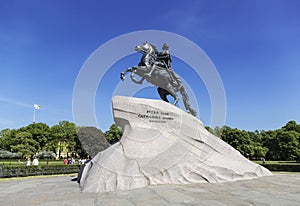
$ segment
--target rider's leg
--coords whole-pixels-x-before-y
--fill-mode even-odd
[[[156,63],[153,63],[150,69],[150,72],[145,74],[147,76],[151,77],[151,76],[155,69]]]
[[[150,72],[144,75],[150,76],[148,77],[151,77],[152,74],[158,65],[158,67],[163,67],[164,65],[160,62],[156,62],[154,63],[153,63],[150,69]]]

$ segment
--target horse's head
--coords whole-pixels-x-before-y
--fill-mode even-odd
[[[135,47],[135,51],[145,53],[154,53],[152,52],[156,53],[158,52],[155,46],[147,42],[144,43]]]

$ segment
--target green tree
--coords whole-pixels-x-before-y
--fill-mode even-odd
[[[1,149],[12,152],[12,148],[10,148],[14,145],[16,145],[15,140],[16,142],[16,138],[15,137],[18,132],[18,130],[12,129],[14,130],[6,129],[1,131],[1,138],[0,145]]]
[[[112,144],[116,143],[117,142],[121,139],[122,135],[122,133],[121,129],[118,128],[116,124],[112,124],[109,129],[109,130],[104,133],[104,135],[109,143]]]
[[[76,125],[75,124],[68,121],[60,121],[58,125],[56,125],[52,126],[50,130],[51,132],[51,138],[49,143],[46,147],[51,148],[51,151],[57,151],[58,148],[58,154],[59,158],[61,157],[61,153],[64,148],[68,149],[67,150],[67,156],[71,155],[68,153],[75,155],[79,141],[77,135],[76,129]]]
[[[300,156],[300,149],[299,145],[298,136],[299,134],[295,131],[282,131],[282,130],[277,133],[276,138],[278,146],[279,152],[278,150],[279,155],[279,159],[284,160],[295,160],[299,158]]]
[[[250,136],[251,144],[253,148],[253,153],[254,151],[253,157],[254,159],[258,159],[265,158],[268,150],[268,148],[264,146],[263,147],[262,136],[260,132],[256,130],[255,132],[248,132],[249,136]]]
[[[82,157],[87,157],[88,154],[90,157],[94,157],[100,152],[104,150],[110,146],[110,145],[106,138],[100,129],[99,129],[95,127],[83,127],[78,130],[77,134],[81,144],[82,149],[80,149],[80,151],[81,153],[78,152],[79,155],[82,155]]]
[[[239,143],[239,130],[237,129],[233,129],[228,126],[223,126],[222,128],[221,139],[228,143],[229,144],[236,149],[238,149]]]
[[[214,130],[210,127],[209,126],[205,126],[205,129],[211,133],[211,134],[216,135]]]
[[[221,128],[218,126],[217,125],[214,129],[214,133],[217,137],[221,137],[222,133],[224,128],[226,128],[226,126],[224,126]]]
[[[278,132],[274,130],[271,130],[267,131],[263,131],[261,132],[262,138],[262,142],[265,147],[268,148],[268,152],[266,154],[266,159],[271,160],[275,160],[279,159],[279,154],[278,152],[279,150],[276,138],[277,133]]]
[[[47,124],[43,123],[32,123],[25,127],[20,128],[19,131],[24,131],[28,132],[32,135],[32,139],[38,142],[37,148],[35,148],[39,151],[48,149],[46,148],[46,144],[49,142],[50,136],[50,128]]]
[[[36,154],[39,143],[33,139],[32,134],[28,132],[22,131],[21,131],[17,133],[15,137],[14,145],[11,146],[12,151],[14,152],[18,152],[22,153],[22,156],[25,157],[31,157]]]
[[[293,131],[300,132],[298,129],[300,129],[299,125],[296,125],[298,124],[294,121],[289,121],[286,125],[282,127],[283,130],[288,131]]]
[[[222,128],[221,139],[223,140],[239,151],[241,154],[250,159],[253,159],[255,156],[255,145],[253,141],[250,136],[251,135],[249,134],[254,135],[244,130],[239,130],[236,128],[233,129],[227,126],[223,126]]]
[[[269,149],[266,155],[267,159],[276,160],[295,160],[299,158],[300,156],[300,148],[299,137],[299,133],[295,131],[292,129],[290,129],[294,127],[283,127],[282,129],[274,130],[275,131],[269,130],[271,131],[262,132],[264,145]]]
[[[5,150],[11,151],[10,150],[10,146],[12,143],[11,138],[12,140],[11,136],[11,132],[12,133],[10,129],[3,129],[2,131],[1,129],[0,136],[0,149]]]
[[[11,132],[12,131],[8,128],[1,130],[0,133],[0,139],[5,138],[7,134]]]

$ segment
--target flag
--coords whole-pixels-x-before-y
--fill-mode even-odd
[[[40,110],[38,109],[40,109],[40,105],[36,104],[34,104],[34,109]]]

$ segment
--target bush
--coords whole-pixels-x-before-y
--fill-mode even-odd
[[[16,166],[8,166],[0,165],[0,177],[20,177],[29,176],[42,175],[63,174],[77,173],[80,169],[81,165],[51,165],[31,166],[23,166],[25,165],[20,166],[14,165]]]
[[[293,164],[282,163],[272,164],[268,163],[266,164],[259,164],[262,166],[270,170],[271,171],[278,171],[295,172],[300,172],[300,164],[298,163],[299,164],[291,163]]]
[[[21,157],[22,155],[22,153],[13,153],[8,151],[2,150],[0,150],[0,159],[16,159]]]
[[[42,151],[37,154],[39,155],[35,155],[39,158],[42,159],[48,159],[46,158],[55,159],[56,158],[56,154],[52,151]]]

